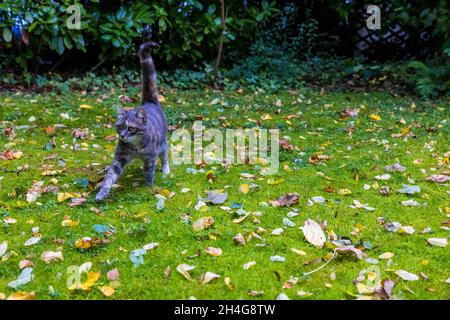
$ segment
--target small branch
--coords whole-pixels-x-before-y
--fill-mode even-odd
[[[49,72],[53,72],[54,68],[55,69],[64,61],[68,54],[68,53],[67,49],[66,52],[64,54],[55,64],[49,71]]]
[[[316,269],[309,272],[303,274],[303,276],[306,276],[311,274],[317,271],[318,271],[323,268],[334,259],[337,254],[337,252],[338,251],[334,250],[332,255],[330,259],[324,264]]]
[[[92,68],[91,68],[90,72],[93,72],[103,64],[106,60],[104,59],[102,60],[96,65]]]

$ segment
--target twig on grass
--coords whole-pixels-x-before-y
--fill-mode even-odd
[[[311,274],[323,268],[334,259],[337,254],[336,248],[333,252],[333,253],[331,257],[327,262],[316,269],[309,272],[303,274],[303,276],[306,276]]]

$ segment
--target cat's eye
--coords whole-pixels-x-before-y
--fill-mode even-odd
[[[136,130],[136,128],[134,127],[128,127],[128,131],[131,132],[135,132]]]

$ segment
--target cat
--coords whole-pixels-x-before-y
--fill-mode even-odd
[[[117,180],[123,171],[126,164],[135,158],[140,158],[144,163],[144,172],[146,185],[152,186],[153,182],[157,159],[160,156],[162,171],[167,176],[170,172],[168,153],[167,130],[166,118],[162,106],[158,100],[155,66],[151,54],[152,49],[160,46],[156,43],[151,41],[142,44],[139,49],[139,55],[142,72],[142,102],[140,106],[131,110],[119,109],[119,114],[117,119],[116,126],[119,137],[114,160],[110,166],[104,179],[102,186],[96,196],[96,201],[103,201],[109,194],[112,186]]]

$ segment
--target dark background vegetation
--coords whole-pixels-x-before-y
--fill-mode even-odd
[[[151,26],[153,39],[161,43],[161,47],[154,54],[161,82],[172,87],[191,88],[206,86],[234,89],[244,87],[276,90],[286,88],[311,87],[315,88],[390,89],[406,90],[426,98],[440,98],[448,93],[450,69],[450,11],[446,0],[422,1],[395,0],[391,1],[311,0],[292,1],[248,0],[223,0],[225,19],[222,19],[221,1],[173,0],[148,1],[140,0],[77,1],[69,0],[3,0],[0,5],[0,50],[0,88],[23,87],[44,90],[55,87],[58,91],[73,90],[93,90],[138,83],[140,75],[135,50],[143,40],[142,33],[145,26]],[[381,6],[381,30],[373,31],[365,29],[366,8],[369,3]],[[73,4],[82,4],[82,30],[71,30],[66,27],[67,7]],[[365,45],[361,47],[361,31]],[[224,49],[218,50],[222,39]]]

